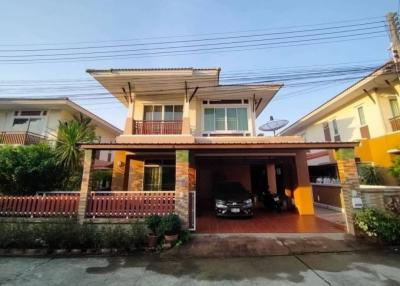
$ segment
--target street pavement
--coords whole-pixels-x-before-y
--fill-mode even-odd
[[[95,285],[144,285],[148,286],[189,285],[350,285],[354,286],[359,285],[400,285],[400,255],[392,250],[365,250],[353,252],[306,254],[259,257],[222,258],[192,258],[171,260],[154,256],[104,257],[58,258],[30,258],[4,257],[0,258],[0,285]]]

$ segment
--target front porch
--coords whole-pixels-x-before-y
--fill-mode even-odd
[[[352,149],[357,143],[274,143],[264,144],[221,144],[204,144],[94,144],[81,146],[86,150],[80,206],[87,206],[92,199],[89,194],[90,176],[93,163],[93,154],[95,150],[117,150],[113,173],[112,193],[124,192],[130,198],[130,207],[134,209],[137,201],[135,194],[155,192],[169,194],[168,211],[178,213],[185,227],[200,232],[251,232],[255,233],[272,232],[342,232],[343,227],[314,216],[312,189],[309,181],[306,157],[306,149],[334,149],[337,155],[339,170],[343,188],[343,195],[346,214],[346,231],[352,233],[353,229],[351,199],[353,195],[352,190],[358,189],[358,179]],[[259,188],[267,186],[271,192],[285,192],[293,201],[297,212],[271,213],[259,208],[253,218],[246,220],[218,220],[214,218],[213,211],[212,184],[219,180],[238,180],[256,197]],[[163,205],[165,196],[161,195],[158,202],[152,205],[142,217],[151,214],[162,214],[166,212],[158,209],[158,205]],[[87,217],[87,211],[82,209],[79,213],[82,218]],[[254,176],[260,168],[264,170],[264,175]],[[264,180],[264,184],[257,182],[257,178]],[[122,203],[118,206],[124,208],[126,204]],[[124,209],[119,209],[118,213],[124,213]],[[150,199],[145,204],[152,204]]]

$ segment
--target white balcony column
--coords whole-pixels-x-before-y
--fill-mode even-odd
[[[125,124],[124,135],[129,135],[134,134],[134,118],[135,100],[135,94],[133,93],[131,93],[131,95],[130,99],[128,103],[128,112]]]
[[[190,134],[190,114],[189,116],[190,104],[189,99],[185,97],[184,100],[183,108],[182,125],[182,134]]]

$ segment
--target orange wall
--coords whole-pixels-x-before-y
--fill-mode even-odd
[[[391,149],[396,149],[400,148],[400,132],[396,132],[372,139],[362,140],[359,147],[356,147],[355,152],[357,157],[358,157],[363,161],[367,161],[374,162],[378,166],[385,167],[389,167],[392,165],[393,155],[388,154],[387,151]]]

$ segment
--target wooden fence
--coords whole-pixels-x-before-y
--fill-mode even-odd
[[[92,192],[88,199],[88,203],[86,215],[93,218],[99,217],[104,218],[142,218],[154,214],[163,215],[174,212],[175,206],[175,192],[158,191],[160,192],[151,191],[153,192],[113,192],[109,193],[97,192]]]
[[[65,216],[69,217],[78,215],[77,214],[79,199],[79,194],[73,193],[75,194],[53,194],[45,195],[23,196],[0,196],[0,216],[29,217],[51,217],[49,216],[57,217]]]

